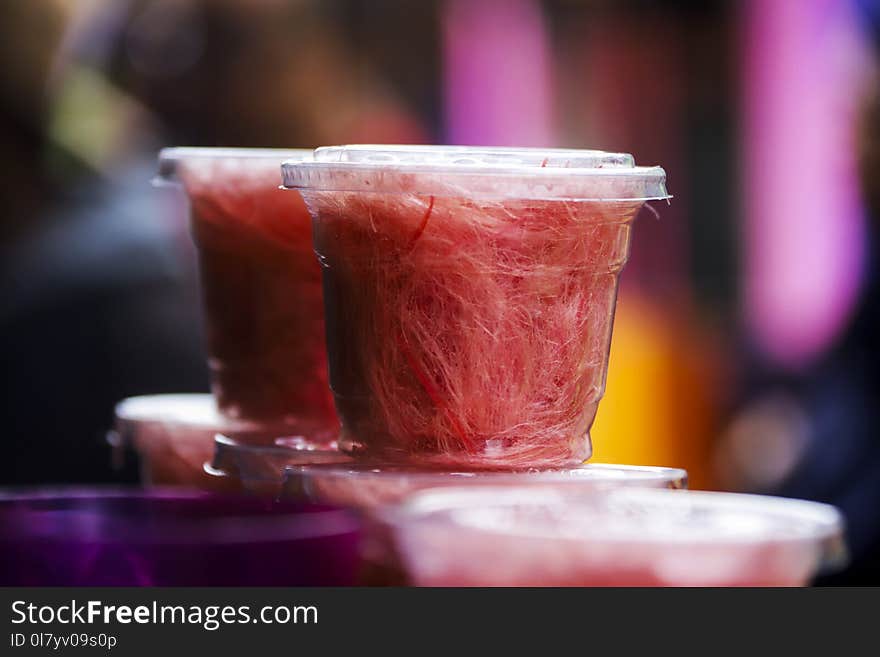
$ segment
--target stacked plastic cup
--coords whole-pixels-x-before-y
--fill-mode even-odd
[[[577,466],[592,455],[589,432],[604,390],[619,274],[629,255],[631,223],[646,201],[666,199],[665,172],[659,167],[636,167],[632,156],[597,151],[444,147],[344,146],[317,149],[312,158],[282,165],[284,185],[301,193],[313,217],[315,249],[322,264],[331,386],[342,425],[340,448],[361,458],[452,469],[521,469]]]
[[[199,426],[198,455],[183,448],[190,426],[166,424],[162,440],[129,420],[117,420],[118,441],[139,447],[154,474],[176,459],[207,481],[291,504],[322,503],[366,510],[366,536],[357,549],[366,569],[362,582],[437,585],[799,585],[842,560],[842,523],[835,509],[817,504],[737,495],[666,490],[686,488],[686,472],[677,469],[585,463],[591,454],[590,430],[604,391],[619,276],[629,256],[632,222],[647,202],[668,199],[663,168],[636,166],[631,155],[588,150],[362,145],[319,148],[315,152],[229,149],[166,149],[160,156],[160,180],[182,186],[190,202],[193,236],[199,252],[215,415]]]
[[[198,252],[212,389],[222,416],[260,428],[267,441],[282,436],[301,436],[315,443],[329,443],[337,438],[338,424],[328,386],[321,278],[321,270],[313,254],[311,220],[300,197],[279,191],[279,166],[283,160],[301,160],[312,156],[309,150],[174,148],[160,152],[158,182],[181,186],[189,201],[192,233]]]
[[[400,496],[396,491],[455,481],[498,481],[486,473],[569,469],[549,476],[579,483],[588,479],[581,465],[592,454],[589,432],[604,390],[619,275],[629,255],[631,224],[646,201],[668,199],[663,169],[636,166],[631,155],[590,150],[361,145],[318,148],[311,157],[282,164],[283,185],[301,194],[313,218],[315,249],[323,269],[330,384],[341,421],[340,448],[368,465],[364,470],[302,469],[289,475],[286,493],[296,490],[302,478],[314,497],[324,494],[357,503]],[[644,481],[637,472],[621,470],[616,480]]]
[[[296,442],[314,453],[334,450],[339,427],[328,384],[321,272],[313,251],[310,216],[300,196],[279,190],[281,161],[311,158],[311,151],[266,149],[170,148],[160,152],[157,184],[179,187],[188,199],[192,237],[197,248],[213,399],[197,395],[159,396],[120,403],[111,443],[133,446],[142,456],[145,483],[191,485],[206,488],[238,489],[251,483],[204,468],[215,452],[214,437],[218,433],[244,447],[284,450],[280,439]],[[290,451],[290,462],[303,464],[304,449]],[[280,484],[282,470],[279,466],[276,478]]]

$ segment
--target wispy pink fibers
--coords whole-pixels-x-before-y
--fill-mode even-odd
[[[550,50],[540,3],[536,0],[446,0],[444,11],[444,58],[446,142],[455,144],[486,145],[554,146],[552,106],[553,93]]]
[[[744,96],[742,178],[744,185],[744,308],[749,329],[766,355],[782,366],[796,368],[807,364],[831,344],[844,327],[857,299],[864,262],[865,221],[856,178],[855,111],[866,67],[866,46],[849,3],[838,0],[750,0],[743,4],[742,54]]]

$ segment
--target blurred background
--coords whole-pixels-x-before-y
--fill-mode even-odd
[[[880,584],[880,376],[876,229],[880,208],[880,3],[876,0],[420,0],[5,0],[0,33],[0,288],[0,359],[3,379],[1,484],[136,481],[137,468],[113,471],[104,438],[117,401],[129,395],[209,389],[201,343],[197,280],[183,202],[173,190],[151,188],[156,152],[165,145],[309,147],[350,142],[586,147],[631,152],[639,163],[664,165],[674,201],[637,222],[632,259],[622,279],[607,391],[594,429],[595,461],[686,467],[693,487],[790,495],[838,504],[848,518],[853,566],[824,583]]]

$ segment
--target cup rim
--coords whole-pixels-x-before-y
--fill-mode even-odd
[[[489,537],[500,536],[516,539],[544,539],[594,542],[598,544],[661,546],[734,546],[774,544],[815,544],[819,549],[821,568],[838,568],[846,563],[845,522],[839,509],[824,503],[763,495],[725,492],[636,488],[619,488],[573,494],[547,489],[536,491],[518,489],[448,487],[417,492],[400,504],[381,510],[381,521],[401,531],[413,523],[440,523],[451,531],[468,531]],[[632,521],[626,532],[611,532],[605,535],[601,526],[592,528],[589,536],[560,536],[522,524],[505,527],[482,527],[476,522],[464,522],[454,514],[456,510],[501,508],[517,504],[548,505],[558,504],[585,511],[599,503],[599,513],[613,513],[614,507],[628,504],[664,504],[672,510],[705,513],[732,511],[750,513],[768,520],[766,534],[726,532],[723,536],[684,534],[671,531],[650,533],[632,517],[615,512],[616,521]],[[779,521],[800,523],[800,531],[783,531],[778,525]],[[771,520],[777,521],[775,536],[771,526]]]
[[[570,482],[574,485],[587,483],[631,485],[635,487],[652,483],[667,483],[674,487],[687,487],[687,473],[685,469],[660,466],[642,466],[606,463],[585,463],[571,467],[539,470],[489,470],[477,471],[433,469],[389,463],[342,463],[329,463],[292,465],[285,469],[290,476],[313,475],[330,479],[378,480],[387,479],[412,479],[424,482],[449,482],[451,478],[460,478],[463,482],[469,478],[478,478],[509,485],[521,485],[525,483],[563,483]],[[577,477],[578,472],[605,472],[610,474],[615,471],[626,473],[618,477]]]
[[[279,167],[282,161],[298,161],[312,156],[313,150],[302,148],[290,148],[216,147],[188,146],[163,147],[159,152],[157,158],[157,172],[152,181],[154,186],[167,186],[178,187],[181,183],[179,175],[180,163],[185,160],[262,160],[273,159],[278,161]]]

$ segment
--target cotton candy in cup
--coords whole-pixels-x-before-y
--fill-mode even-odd
[[[224,417],[260,426],[265,437],[300,435],[314,442],[336,440],[339,425],[329,394],[320,267],[313,251],[310,216],[300,196],[279,191],[281,161],[310,157],[310,151],[265,149],[171,148],[160,151],[158,182],[182,187],[189,201],[192,235],[198,251],[212,389]]]
[[[331,386],[342,425],[339,447],[360,458],[448,469],[523,469],[573,466],[591,455],[589,432],[604,390],[619,274],[628,258],[632,220],[647,201],[666,199],[665,174],[660,167],[635,167],[632,156],[597,151],[447,147],[357,146],[317,148],[312,159],[282,165],[284,186],[301,193],[313,218],[315,247],[322,265]]]
[[[621,489],[572,495],[556,490],[448,488],[423,492],[397,508],[386,510],[383,517],[410,583],[427,586],[804,586],[820,571],[842,567],[846,556],[841,514],[830,505],[765,496],[673,490]]]
[[[359,581],[361,522],[355,514],[338,508],[182,491],[157,489],[151,491],[65,488],[39,491],[13,490],[0,493],[0,586],[351,586]]]
[[[350,457],[339,451],[334,443],[319,446],[297,439],[279,439],[272,445],[253,445],[236,441],[226,436],[217,434],[214,440],[214,453],[211,461],[205,463],[204,470],[209,476],[225,480],[229,485],[244,493],[275,499],[280,493],[286,467],[314,464],[343,463],[350,461]]]

